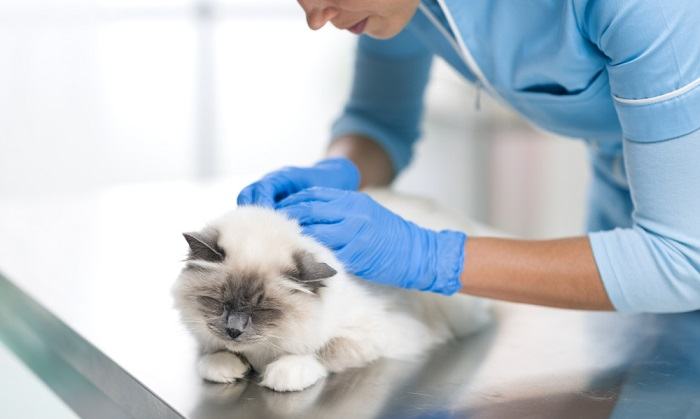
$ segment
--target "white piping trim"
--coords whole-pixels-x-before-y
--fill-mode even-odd
[[[494,97],[499,97],[499,96],[484,75],[465,43],[453,17],[446,5],[444,0],[437,0],[456,38],[461,48],[464,61],[480,82]]]
[[[668,93],[658,96],[650,98],[640,99],[629,99],[621,98],[617,96],[613,96],[616,101],[623,104],[640,106],[643,105],[648,105],[660,103],[683,95],[687,93],[700,86],[700,77],[698,79],[692,82],[685,86]]]
[[[437,18],[422,1],[419,4],[419,8],[421,11],[441,33],[446,39],[461,59],[466,63],[466,59],[462,50],[459,45]]]

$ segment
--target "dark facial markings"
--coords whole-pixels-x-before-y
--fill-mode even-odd
[[[202,289],[197,299],[201,311],[207,319],[210,329],[216,334],[225,339],[241,341],[263,335],[266,328],[273,327],[283,314],[281,305],[274,299],[266,295],[263,278],[251,274],[247,275],[229,275],[224,282],[215,289]]]
[[[202,295],[197,297],[197,301],[199,304],[203,312],[207,313],[206,314],[218,316],[224,312],[225,308],[224,304],[216,298],[211,297]]]

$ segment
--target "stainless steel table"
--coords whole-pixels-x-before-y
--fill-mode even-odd
[[[334,375],[304,392],[278,394],[249,383],[217,385],[202,382],[193,370],[197,346],[179,323],[169,292],[187,248],[179,233],[193,229],[232,206],[243,179],[206,185],[175,183],[126,186],[71,196],[3,197],[0,206],[0,337],[45,383],[82,417],[124,417],[147,418],[452,418],[700,418],[700,314],[627,316],[609,313],[586,313],[507,304],[496,304],[496,324],[476,336],[438,348],[419,362],[380,361],[367,368]]]

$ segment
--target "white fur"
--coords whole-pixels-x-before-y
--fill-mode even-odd
[[[261,383],[265,387],[278,391],[300,391],[314,384],[328,374],[327,370],[317,359],[313,354],[307,354],[305,355],[284,355],[267,365],[265,369]]]
[[[211,224],[220,234],[218,243],[227,255],[221,267],[222,271],[255,271],[274,276],[293,264],[292,254],[300,249],[310,252],[317,260],[333,267],[339,273],[324,281],[325,286],[315,295],[294,282],[280,279],[271,290],[289,303],[283,321],[260,342],[248,345],[241,345],[216,337],[205,328],[199,314],[189,298],[197,281],[207,281],[207,277],[182,274],[175,285],[174,295],[183,320],[199,341],[205,354],[199,369],[204,379],[220,382],[230,382],[243,376],[248,367],[235,355],[227,356],[225,350],[242,355],[262,377],[261,385],[279,391],[297,391],[310,386],[325,376],[329,370],[338,371],[351,367],[362,366],[380,357],[405,359],[417,356],[439,343],[471,333],[486,324],[490,318],[485,300],[459,295],[450,297],[378,286],[347,274],[332,252],[309,237],[303,236],[297,223],[274,211],[255,207],[244,207],[233,211]],[[437,229],[452,228],[470,232],[471,224],[436,207],[428,201],[404,197],[385,191],[374,191],[370,195],[394,211],[424,226]],[[327,359],[330,352],[336,357],[331,361]]]
[[[203,379],[214,382],[223,383],[232,383],[243,378],[249,370],[248,365],[243,362],[236,354],[226,351],[220,351],[218,352],[205,354],[201,356],[198,362],[198,372]]]

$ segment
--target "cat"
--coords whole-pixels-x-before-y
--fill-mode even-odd
[[[403,290],[376,285],[348,274],[330,250],[302,233],[298,224],[281,213],[265,207],[238,207],[198,232],[183,233],[189,247],[186,263],[173,288],[175,303],[183,322],[199,342],[201,353],[198,363],[198,372],[207,382],[230,383],[242,379],[254,370],[261,375],[260,385],[279,392],[304,390],[329,374],[367,365],[381,357],[400,359],[410,359],[445,341],[472,333],[490,321],[487,301],[462,295],[446,297],[431,293]],[[463,222],[423,200],[407,198],[387,191],[374,191],[373,196],[379,201],[427,227],[440,228],[465,228]]]

